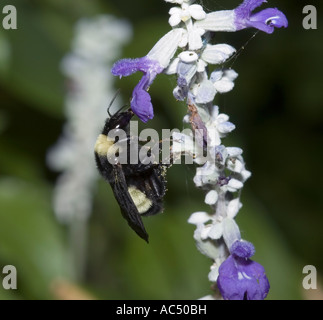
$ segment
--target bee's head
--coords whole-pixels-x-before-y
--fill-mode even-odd
[[[127,109],[129,110],[122,112],[118,112],[106,120],[106,121],[103,132],[109,132],[110,130],[117,129],[125,129],[128,125],[130,121],[134,114],[132,110],[131,109]]]

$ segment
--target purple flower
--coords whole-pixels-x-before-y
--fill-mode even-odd
[[[253,245],[249,242],[241,240],[237,240],[230,248],[231,255],[222,263],[219,269],[219,275],[217,280],[217,284],[221,294],[225,300],[264,300],[268,293],[270,288],[269,282],[266,276],[264,268],[260,264],[249,259],[255,252]]]
[[[252,27],[265,32],[269,34],[273,33],[275,26],[276,28],[287,27],[288,25],[288,21],[285,15],[280,11],[276,8],[269,8],[259,12],[252,14],[252,11],[258,7],[264,2],[268,2],[265,0],[245,0],[241,5],[234,10],[235,14],[235,22],[236,30],[240,30],[246,28]]]
[[[139,82],[134,89],[131,101],[131,108],[134,113],[139,117],[141,121],[146,122],[154,116],[152,103],[151,102],[151,98],[147,91],[157,75],[157,74],[161,73],[164,69],[159,63],[158,61],[152,60],[145,56],[145,57],[133,59],[123,59],[116,62],[113,67],[111,71],[113,75],[122,77],[123,76],[128,76],[138,71],[142,71],[143,76]]]

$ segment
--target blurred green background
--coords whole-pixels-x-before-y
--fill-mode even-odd
[[[71,229],[56,220],[52,205],[53,190],[59,173],[50,170],[46,164],[46,153],[57,141],[66,120],[64,116],[65,80],[59,68],[62,59],[70,50],[75,24],[78,19],[103,14],[112,14],[129,22],[133,27],[133,37],[119,58],[144,56],[159,38],[170,29],[167,22],[170,5],[161,0],[69,0],[9,0],[0,2],[0,9],[7,4],[15,4],[18,14],[18,30],[5,30],[0,26],[0,269],[9,264],[16,266],[18,275],[17,290],[4,290],[0,284],[0,299],[72,299],[81,298],[108,299],[195,299],[211,293],[207,276],[211,262],[197,251],[193,238],[194,226],[186,224],[191,212],[209,209],[204,203],[204,194],[192,184],[195,168],[183,165],[172,167],[168,173],[168,192],[165,198],[165,212],[144,222],[150,237],[149,246],[132,232],[122,218],[109,186],[99,178],[94,195],[92,213],[87,224],[87,237],[85,269],[81,277],[76,271],[78,267],[73,262],[70,243]],[[320,274],[323,269],[323,223],[321,193],[322,169],[323,57],[323,5],[318,0],[306,1],[286,1],[270,0],[267,6],[277,7],[285,13],[289,21],[288,29],[277,30],[271,35],[251,30],[216,35],[215,42],[226,42],[241,50],[232,66],[239,74],[234,91],[216,98],[221,110],[228,114],[237,128],[223,143],[227,145],[243,147],[247,167],[254,174],[245,185],[242,196],[243,207],[237,218],[244,238],[254,243],[257,251],[254,258],[264,266],[271,284],[269,299],[301,299],[322,297],[320,289],[305,292],[302,288],[303,270],[304,265],[314,265]],[[155,119],[148,124],[155,128],[182,128],[182,118],[186,112],[185,104],[174,101],[172,94],[176,79],[162,75],[155,80],[150,90],[155,109]],[[318,11],[318,30],[305,30],[302,26],[302,8],[309,3],[315,5]],[[115,80],[115,88],[120,88],[124,101],[128,100],[140,75]],[[202,0],[207,11],[235,8],[241,1],[216,0]]]

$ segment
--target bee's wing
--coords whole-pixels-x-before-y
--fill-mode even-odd
[[[130,227],[143,239],[148,243],[148,235],[146,231],[140,215],[137,208],[134,203],[129,193],[128,188],[127,182],[121,166],[122,165],[118,164],[113,166],[113,171],[114,179],[111,179],[110,184],[114,193],[114,195],[120,207],[122,215],[127,221]]]

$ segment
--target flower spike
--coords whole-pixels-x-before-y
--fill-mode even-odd
[[[208,277],[214,284],[215,293],[206,297],[212,299],[264,300],[268,294],[270,286],[263,266],[251,259],[255,252],[254,244],[241,239],[240,230],[235,218],[242,206],[240,195],[245,182],[251,176],[251,172],[247,170],[243,156],[243,150],[236,147],[226,147],[223,143],[223,139],[236,128],[229,120],[229,116],[221,112],[219,106],[214,104],[215,95],[229,93],[234,87],[234,82],[239,75],[227,63],[236,51],[233,47],[225,43],[213,43],[214,33],[221,32],[234,32],[248,28],[254,28],[270,34],[277,28],[288,27],[288,21],[285,15],[275,7],[253,12],[267,0],[245,0],[235,9],[217,11],[206,13],[200,4],[195,4],[195,0],[163,0],[174,5],[169,11],[169,24],[173,29],[164,35],[143,58],[119,60],[112,68],[112,73],[117,76],[128,76],[138,71],[142,72],[143,76],[132,92],[131,109],[145,123],[154,116],[152,101],[148,91],[150,86],[158,74],[176,75],[175,87],[173,94],[176,100],[187,101],[188,113],[182,120],[191,126],[192,130],[189,134],[176,132],[172,133],[172,153],[180,155],[193,155],[193,162],[198,165],[193,181],[197,187],[206,191],[204,202],[211,207],[211,212],[198,211],[192,214],[188,221],[196,226],[194,237],[198,250],[213,260]]]

